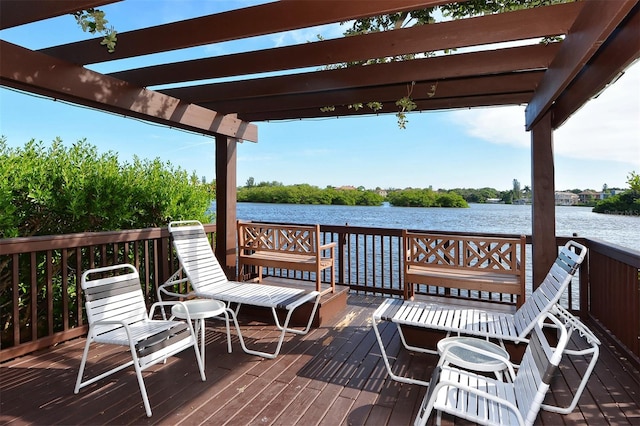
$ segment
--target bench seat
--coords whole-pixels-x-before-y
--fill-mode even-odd
[[[446,282],[448,286],[461,289],[469,290],[486,291],[512,294],[514,290],[514,286],[519,286],[520,282],[520,277],[516,275],[511,275],[476,269],[448,268],[412,265],[407,274],[408,279],[412,282],[421,282],[425,281],[434,283],[441,282]]]
[[[255,252],[251,254],[243,257],[243,264],[278,268],[302,270],[314,272],[316,268],[317,256],[288,253],[264,252]],[[331,267],[333,263],[333,259],[324,257],[320,259],[320,265],[321,269],[325,269]]]

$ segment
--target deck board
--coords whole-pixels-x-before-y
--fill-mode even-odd
[[[0,424],[14,425],[33,424],[61,424],[260,425],[411,425],[425,393],[424,387],[399,383],[389,379],[371,326],[371,314],[383,299],[372,296],[350,295],[346,309],[339,317],[303,336],[287,335],[280,355],[272,361],[242,353],[236,334],[232,332],[233,354],[226,353],[225,330],[221,321],[213,321],[208,324],[206,338],[206,383],[200,380],[193,351],[186,351],[143,373],[154,415],[149,420],[145,415],[135,376],[132,370],[123,371],[85,388],[74,396],[73,389],[85,340],[81,338],[0,364]],[[616,352],[613,346],[603,343],[598,363],[577,408],[566,416],[541,411],[537,423],[547,425],[640,424],[640,374]],[[412,353],[403,349],[396,328],[385,322],[379,328],[398,373],[409,373],[414,377],[428,379],[438,358],[433,355]],[[546,401],[568,404],[579,377],[577,371],[585,371],[585,359],[564,357]],[[249,346],[272,351],[278,334],[274,326],[241,316],[241,325]],[[95,345],[87,368],[92,374],[127,358],[113,346]],[[462,425],[470,423],[444,415],[442,425]]]

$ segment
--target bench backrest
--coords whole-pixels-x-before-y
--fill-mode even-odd
[[[242,221],[238,221],[237,225],[238,229],[238,244],[240,250],[262,251],[285,252],[297,254],[304,254],[311,255],[319,253],[320,241],[320,225],[314,225],[306,226],[300,225],[287,225]]]
[[[404,229],[403,233],[405,248],[405,267],[413,265],[420,266],[424,265],[456,269],[462,268],[489,271],[493,273],[499,273],[519,275],[524,273],[524,263],[526,247],[526,236],[516,238],[473,236],[460,236],[411,232]]]
[[[140,283],[138,271],[133,265],[124,264],[88,270],[84,272],[81,279],[81,285],[84,295],[87,318],[90,325],[98,321],[121,321],[130,324],[148,319],[145,302]],[[99,334],[120,327],[120,325],[100,326]]]

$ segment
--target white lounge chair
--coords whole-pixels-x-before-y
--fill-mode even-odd
[[[134,365],[147,416],[151,417],[152,413],[142,375],[143,370],[157,363],[162,362],[168,357],[191,347],[194,349],[202,381],[206,380],[202,361],[197,345],[197,341],[190,319],[183,321],[153,320],[153,312],[158,307],[182,302],[162,302],[153,304],[148,315],[139,279],[139,273],[133,265],[124,264],[88,270],[82,274],[81,284],[84,294],[89,330],[74,391],[76,395],[81,388],[91,384],[109,375]],[[119,345],[129,348],[132,359],[126,363],[85,381],[82,380],[90,345],[94,343]]]
[[[569,406],[563,407],[547,404],[542,404],[542,410],[563,414],[569,414],[575,409],[585,387],[599,357],[599,349],[600,341],[589,328],[585,326],[582,322],[567,310],[557,304],[553,306],[550,312],[563,322],[570,338],[575,331],[583,340],[587,347],[583,348],[573,349],[565,348],[564,354],[578,357],[582,356],[591,358],[587,367],[582,376],[581,382],[575,390],[573,398]]]
[[[435,349],[414,346],[407,344],[401,326],[410,326],[464,335],[476,336],[500,341],[527,342],[535,323],[556,305],[588,252],[585,246],[570,240],[562,249],[544,280],[519,309],[514,313],[463,306],[459,303],[414,301],[397,299],[386,299],[372,315],[372,324],[387,371],[394,380],[406,383],[428,386],[428,382],[422,380],[396,375],[393,371],[377,325],[382,321],[389,321],[397,326],[404,347],[410,350],[426,353],[438,353]]]
[[[197,221],[177,221],[169,223],[169,230],[181,268],[166,282],[159,287],[159,294],[175,295],[174,286],[188,281],[193,291],[189,294],[202,298],[209,298],[237,305],[235,311],[231,311],[242,348],[247,353],[268,358],[275,358],[279,353],[286,333],[305,334],[310,330],[321,296],[320,292],[293,288],[228,280],[213,251],[201,223]],[[247,348],[237,322],[236,316],[242,304],[270,308],[276,325],[281,332],[274,352],[268,353]],[[293,312],[307,302],[312,302],[313,306],[308,322],[303,329],[289,327]],[[286,318],[281,325],[277,313],[277,309],[286,310]]]
[[[429,388],[424,398],[414,425],[424,426],[434,409],[437,413],[436,424],[440,425],[441,413],[444,412],[479,424],[490,425],[533,425],[539,412],[546,393],[549,389],[551,380],[560,362],[569,338],[567,331],[563,323],[551,314],[545,314],[534,323],[533,331],[521,363],[516,374],[514,365],[504,358],[484,352],[484,356],[493,356],[505,363],[514,379],[511,383],[452,367],[436,367],[432,376]],[[555,348],[551,347],[542,330],[544,320],[550,321],[550,325],[558,330],[559,337]]]

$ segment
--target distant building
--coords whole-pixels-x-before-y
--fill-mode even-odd
[[[580,199],[578,195],[574,193],[570,192],[555,192],[555,205],[565,205],[563,206],[577,205]]]
[[[584,191],[578,194],[579,198],[579,202],[582,204],[588,204],[600,199],[601,196],[600,193],[592,191]]]
[[[377,194],[383,197],[386,197],[388,194],[389,193],[385,190],[379,189],[375,191]]]
[[[353,186],[349,185],[345,185],[347,186],[341,186],[334,189],[338,190],[356,190],[357,188]]]

